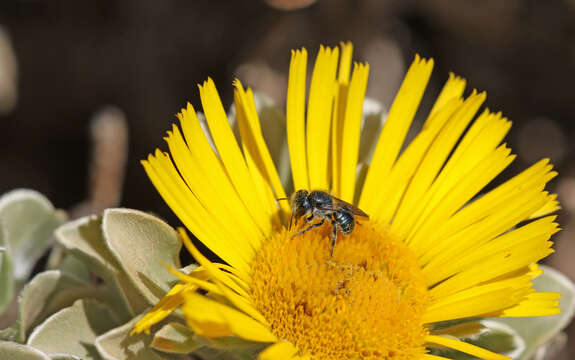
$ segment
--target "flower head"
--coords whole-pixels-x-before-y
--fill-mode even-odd
[[[183,229],[180,236],[201,267],[189,274],[176,273],[182,281],[134,329],[142,332],[180,305],[193,332],[208,339],[231,336],[272,344],[259,355],[261,359],[437,359],[428,350],[438,346],[448,347],[483,359],[503,359],[503,356],[459,340],[446,322],[486,317],[541,316],[558,313],[557,293],[534,292],[530,281],[541,273],[536,262],[552,252],[549,237],[559,229],[554,216],[545,216],[559,208],[555,196],[543,191],[547,182],[557,175],[545,159],[491,190],[479,194],[515,157],[502,141],[512,125],[501,113],[478,112],[486,95],[474,91],[464,99],[465,80],[451,74],[418,135],[401,151],[431,73],[434,62],[416,56],[390,109],[371,159],[361,158],[362,113],[369,70],[367,64],[355,64],[351,73],[352,44],[342,44],[341,48],[321,48],[315,62],[306,102],[307,52],[303,49],[292,52],[286,109],[287,133],[294,190],[322,190],[368,214],[370,218],[354,217],[355,227],[346,234],[331,213],[309,213],[288,230],[291,210],[287,202],[276,200],[287,196],[262,134],[253,94],[236,79],[234,98],[240,141],[235,138],[213,82],[209,80],[199,87],[209,135],[205,133],[191,104],[178,115],[180,126],[174,125],[166,138],[171,153],[157,152],[142,163],[158,191],[190,231],[224,262],[212,262],[195,248]],[[338,238],[333,255],[329,252],[334,231]]]

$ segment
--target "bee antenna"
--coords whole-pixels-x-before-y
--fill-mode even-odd
[[[291,230],[291,228],[294,216],[293,209],[292,210],[292,214],[291,212],[290,219],[288,229],[289,230]],[[289,201],[290,199],[286,197],[282,197],[284,198],[276,198],[277,201],[286,200],[288,200]]]

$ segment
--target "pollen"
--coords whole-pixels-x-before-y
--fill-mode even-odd
[[[277,337],[295,344],[302,355],[309,355],[313,359],[417,359],[425,353],[424,339],[428,332],[421,319],[429,300],[425,279],[412,253],[404,244],[393,237],[386,225],[380,225],[370,221],[362,221],[351,234],[338,236],[333,258],[330,253],[331,225],[327,223],[302,235],[293,236],[299,229],[289,231],[285,228],[272,235],[264,244],[252,264],[252,281],[250,290],[254,304],[269,322],[272,330]]]

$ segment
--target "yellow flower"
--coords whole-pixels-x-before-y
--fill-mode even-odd
[[[180,127],[174,125],[166,138],[170,154],[158,151],[142,162],[155,187],[188,229],[223,261],[212,262],[193,246],[184,229],[180,231],[184,243],[201,266],[188,275],[175,272],[182,280],[133,330],[145,331],[180,305],[194,333],[209,338],[232,336],[271,344],[258,357],[265,359],[442,359],[427,352],[432,347],[448,347],[486,360],[507,358],[457,339],[457,327],[444,327],[449,320],[489,317],[544,316],[558,313],[558,293],[535,292],[530,281],[541,273],[536,262],[553,252],[549,237],[559,229],[554,216],[544,216],[560,208],[554,196],[544,191],[546,183],[556,175],[545,159],[498,186],[477,195],[515,159],[502,141],[512,124],[500,114],[486,110],[476,117],[486,95],[475,91],[464,99],[465,80],[451,74],[416,138],[401,150],[431,74],[433,62],[416,56],[391,107],[369,164],[358,161],[363,107],[369,69],[367,64],[355,64],[350,79],[352,47],[349,43],[333,49],[321,47],[314,66],[306,104],[307,50],[292,51],[286,109],[287,135],[294,189],[323,190],[366,211],[370,219],[357,217],[356,228],[348,235],[339,234],[333,257],[330,253],[331,223],[294,237],[305,226],[302,222],[288,230],[289,203],[276,200],[287,196],[263,137],[252,91],[235,82],[234,99],[241,141],[237,142],[211,78],[198,88],[211,140],[205,133],[191,104],[178,115]]]

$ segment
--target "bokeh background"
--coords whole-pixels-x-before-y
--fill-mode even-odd
[[[428,107],[451,71],[467,78],[469,87],[488,91],[487,106],[493,110],[501,110],[515,123],[507,141],[519,156],[509,171],[509,175],[545,156],[550,158],[561,174],[551,183],[551,190],[557,192],[564,208],[558,216],[564,230],[555,237],[557,251],[547,261],[575,280],[575,251],[573,218],[575,209],[575,146],[571,140],[575,131],[575,0],[493,0],[401,0],[241,0],[219,1],[185,0],[0,0],[0,193],[19,187],[33,188],[47,195],[57,207],[71,210],[73,217],[107,206],[118,205],[156,212],[174,225],[179,224],[153,188],[138,161],[157,147],[181,107],[188,101],[200,108],[197,84],[212,76],[226,105],[231,104],[232,80],[238,76],[245,84],[270,95],[280,106],[284,107],[290,49],[305,46],[314,55],[320,44],[336,45],[341,41],[352,40],[356,59],[371,63],[368,95],[388,107],[414,54],[435,58],[436,66],[422,106]],[[574,340],[556,358],[575,359]],[[575,340],[575,326],[569,327],[570,338]]]

